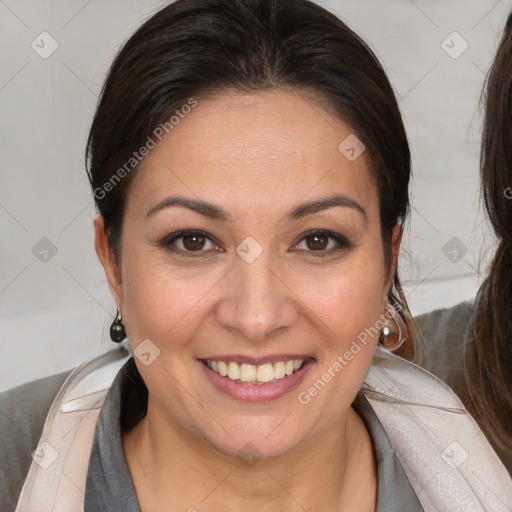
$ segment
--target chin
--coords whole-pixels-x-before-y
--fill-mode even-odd
[[[213,428],[202,433],[205,441],[217,451],[228,457],[239,459],[241,463],[249,467],[262,460],[280,457],[294,451],[307,438],[307,434],[302,423],[301,431],[295,430],[288,421],[282,421],[289,414],[284,412],[283,416],[268,418],[262,421],[257,417],[250,420],[244,418],[235,424],[228,424],[222,425],[226,430],[217,425]]]

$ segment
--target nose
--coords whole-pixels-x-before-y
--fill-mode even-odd
[[[298,314],[295,296],[282,271],[266,257],[264,252],[254,262],[248,263],[241,258],[235,258],[234,267],[230,273],[230,279],[225,284],[226,293],[217,310],[217,320],[220,325],[241,337],[253,341],[262,341],[272,336],[277,330],[292,326],[296,322]]]

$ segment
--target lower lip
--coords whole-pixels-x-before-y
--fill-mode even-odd
[[[315,364],[315,360],[307,360],[299,370],[288,376],[265,384],[255,385],[235,382],[227,377],[224,377],[210,369],[202,362],[198,360],[197,362],[215,387],[229,396],[235,399],[248,402],[258,402],[275,400],[288,394],[298,387],[311,367]]]

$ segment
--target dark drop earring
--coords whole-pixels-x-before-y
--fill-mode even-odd
[[[119,307],[117,309],[117,315],[115,319],[110,328],[110,336],[113,342],[119,343],[123,341],[126,337],[125,329],[122,323],[122,318],[121,313]]]

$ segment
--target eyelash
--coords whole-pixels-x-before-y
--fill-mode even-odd
[[[352,248],[353,246],[345,237],[327,230],[310,230],[301,235],[300,241],[293,245],[298,245],[307,238],[316,235],[325,236],[334,240],[339,246],[330,249],[312,250],[306,250],[313,257],[325,257],[341,250],[347,250]],[[209,252],[204,250],[192,251],[187,251],[171,246],[174,242],[186,236],[198,236],[203,237],[212,242],[215,243],[214,239],[205,232],[200,230],[182,230],[174,233],[165,237],[158,245],[163,248],[172,252],[188,257],[201,257],[203,252]]]

